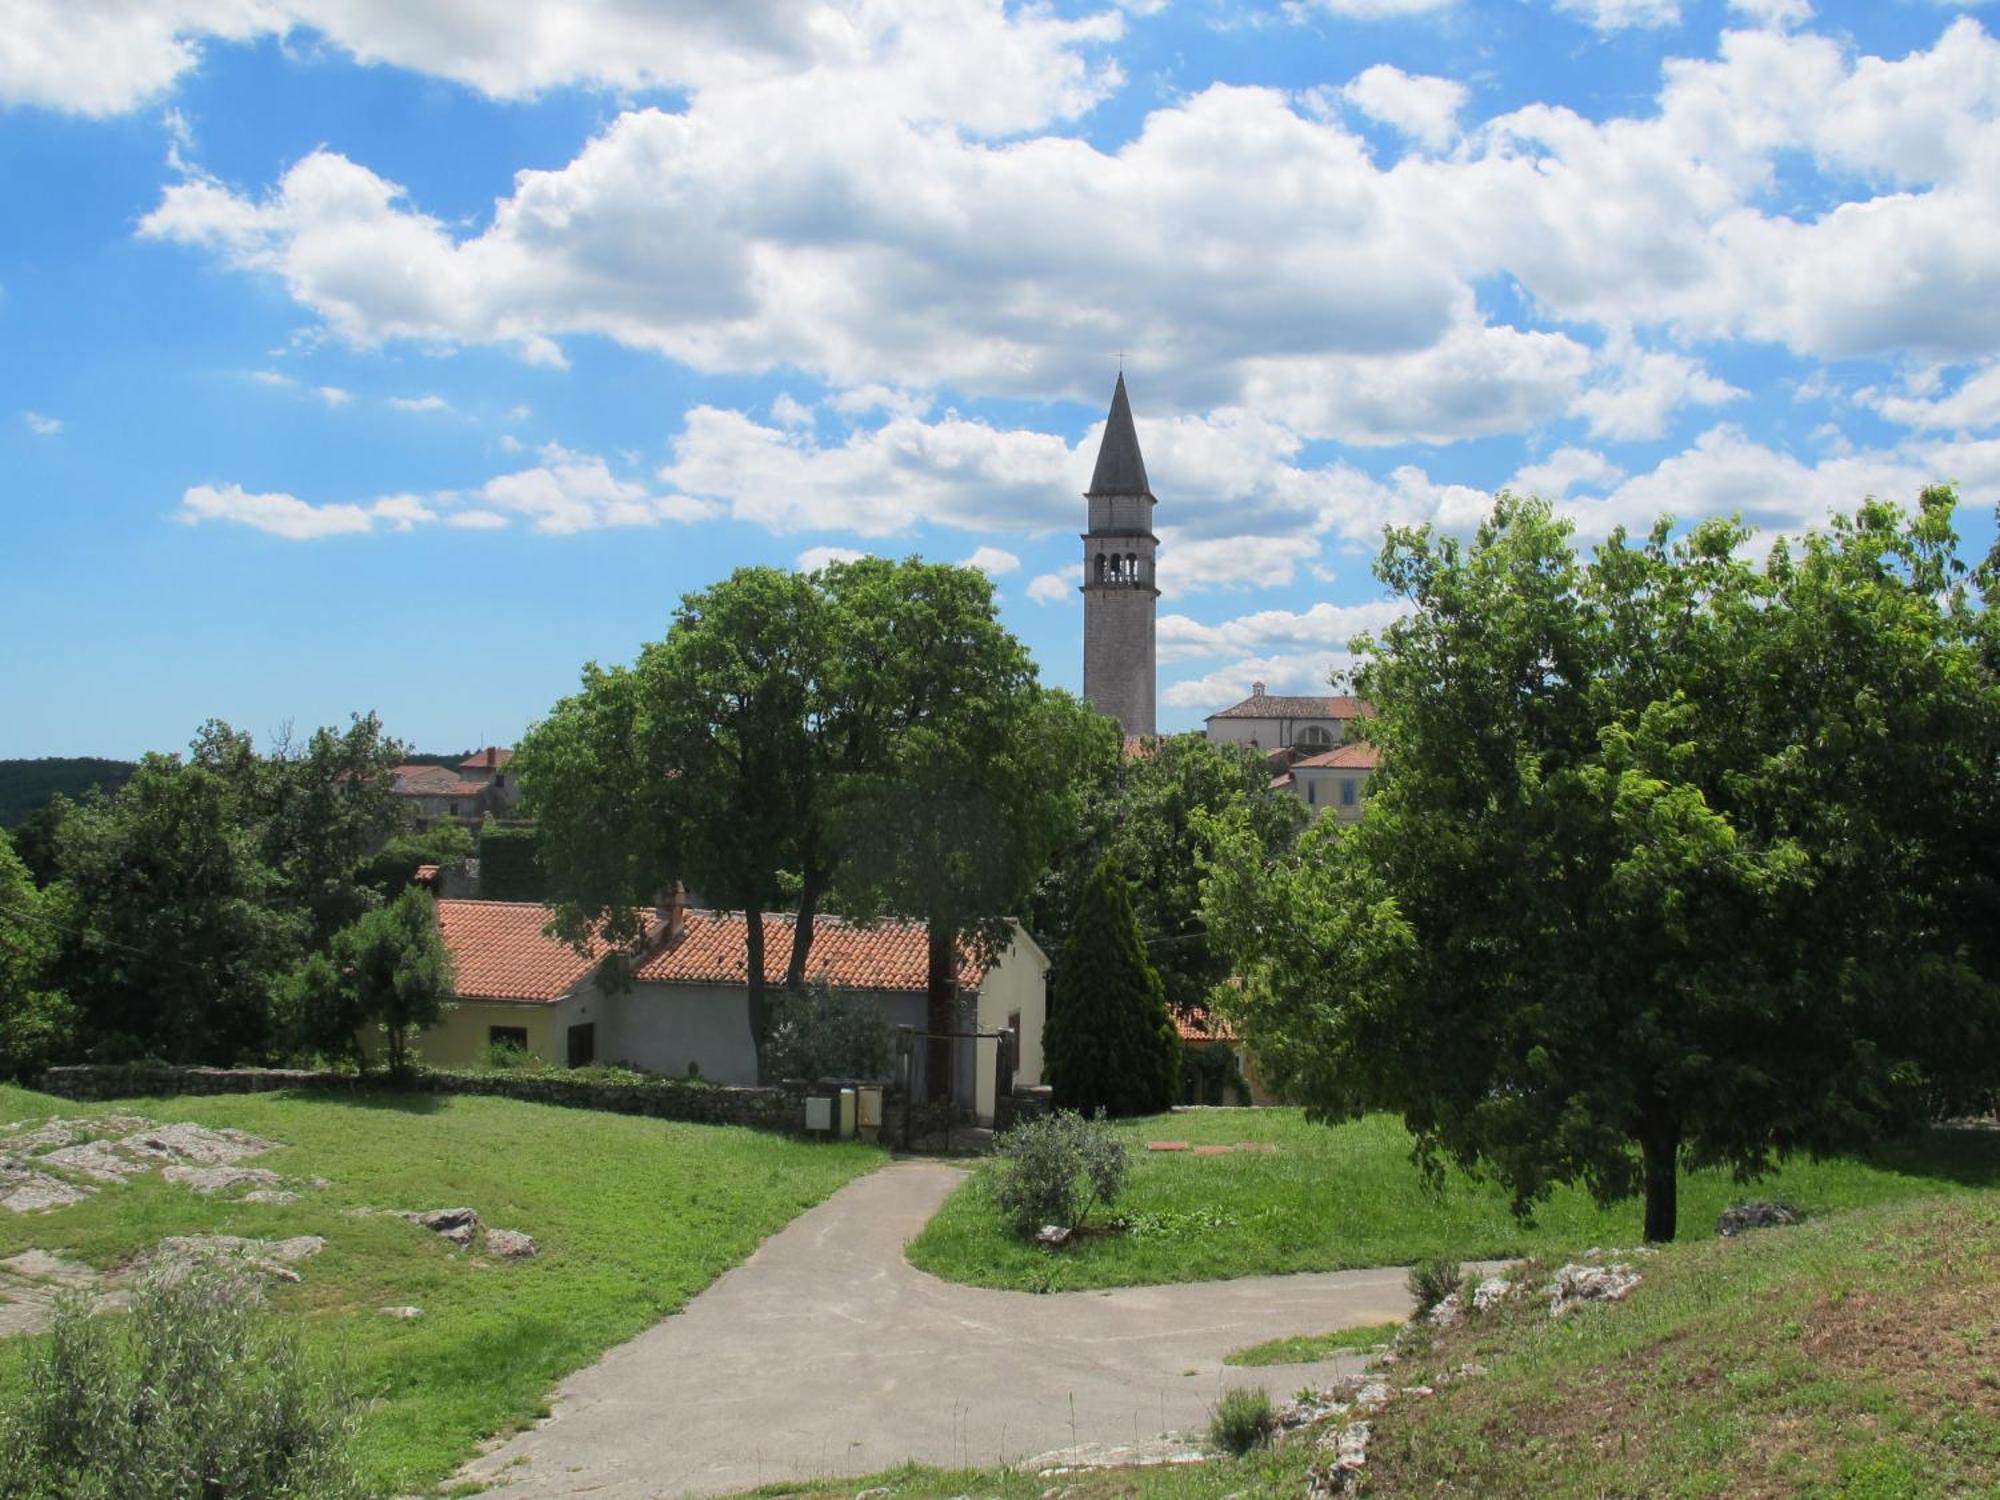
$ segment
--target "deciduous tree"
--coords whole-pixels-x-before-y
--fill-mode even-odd
[[[1401,1111],[1425,1159],[1494,1172],[1526,1211],[1558,1182],[1581,1182],[1606,1202],[1643,1188],[1647,1238],[1673,1237],[1679,1167],[1717,1162],[1752,1176],[1791,1152],[1831,1153],[1916,1121],[1944,1095],[1994,1084],[2000,1040],[1990,934],[1992,834],[1999,700],[1950,524],[1950,492],[1929,491],[1913,517],[1876,503],[1754,566],[1740,526],[1712,522],[1679,536],[1664,522],[1637,546],[1616,533],[1586,565],[1546,505],[1504,497],[1469,546],[1426,530],[1392,531],[1377,571],[1416,610],[1361,650],[1359,689],[1375,702],[1383,762],[1366,815],[1354,828],[1316,827],[1292,858],[1269,866],[1241,817],[1218,822],[1204,895],[1209,924],[1246,979],[1242,1017],[1265,1069],[1330,1117],[1381,1106]]]

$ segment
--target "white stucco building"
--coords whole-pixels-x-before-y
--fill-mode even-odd
[[[1292,696],[1267,694],[1263,682],[1256,682],[1251,697],[1205,718],[1206,737],[1213,743],[1233,743],[1263,750],[1294,749],[1310,754],[1328,750],[1349,740],[1355,720],[1373,716],[1372,704],[1352,696]]]

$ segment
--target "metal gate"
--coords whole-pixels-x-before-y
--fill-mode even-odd
[[[942,1125],[946,1151],[950,1151],[953,1125],[968,1126],[976,1123],[981,1042],[994,1042],[992,1065],[995,1102],[1012,1094],[1015,1038],[1011,1030],[986,1031],[974,1030],[930,1031],[908,1026],[897,1027],[896,1080],[900,1095],[900,1147],[906,1150]]]

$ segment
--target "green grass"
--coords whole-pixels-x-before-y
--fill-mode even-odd
[[[876,1500],[1051,1500],[1235,1500],[1271,1496],[1294,1500],[1306,1493],[1306,1472],[1313,1456],[1309,1443],[1294,1440],[1280,1448],[1259,1448],[1240,1458],[1220,1456],[1203,1463],[1118,1468],[1043,1476],[1016,1469],[951,1470],[911,1464],[866,1477],[778,1483],[745,1493],[744,1500],[788,1500],[792,1497],[834,1497],[845,1500],[864,1494]]]
[[[1233,1366],[1255,1367],[1316,1362],[1344,1353],[1371,1350],[1390,1341],[1402,1325],[1392,1322],[1383,1324],[1348,1328],[1317,1335],[1303,1335],[1271,1340],[1234,1351],[1225,1357],[1224,1364]]]
[[[805,1144],[743,1129],[686,1125],[478,1097],[267,1095],[76,1104],[0,1085],[0,1122],[113,1111],[240,1128],[286,1145],[254,1162],[289,1176],[325,1176],[334,1185],[279,1207],[204,1198],[150,1176],[47,1215],[0,1214],[0,1258],[34,1246],[111,1269],[166,1234],[325,1235],[328,1247],[303,1267],[304,1283],[277,1291],[277,1305],[303,1318],[309,1344],[339,1359],[367,1404],[359,1453],[371,1484],[400,1494],[448,1475],[483,1437],[535,1418],[558,1379],[672,1312],[797,1214],[884,1159],[872,1146]],[[532,1261],[483,1263],[396,1219],[346,1217],[346,1207],[424,1208],[473,1205],[488,1224],[533,1233],[543,1252]],[[0,1342],[0,1395],[20,1378],[25,1340]],[[405,1303],[425,1309],[418,1321],[397,1323],[376,1310]]]
[[[1134,1156],[1128,1187],[1113,1211],[1129,1220],[1124,1234],[1091,1236],[1055,1252],[1023,1243],[1010,1234],[975,1181],[957,1190],[910,1248],[912,1263],[946,1279],[986,1286],[1035,1290],[1077,1289],[1406,1264],[1425,1258],[1483,1259],[1637,1242],[1641,1210],[1635,1201],[1602,1211],[1580,1190],[1560,1190],[1527,1227],[1513,1219],[1502,1189],[1454,1174],[1440,1191],[1428,1190],[1409,1161],[1410,1139],[1397,1120],[1379,1116],[1331,1128],[1307,1123],[1296,1110],[1202,1110],[1120,1124]],[[1865,1158],[1793,1163],[1750,1188],[1734,1183],[1725,1172],[1694,1173],[1682,1178],[1679,1226],[1683,1237],[1709,1237],[1720,1209],[1747,1196],[1783,1196],[1814,1214],[1938,1193],[2000,1187],[2000,1132],[1934,1131],[1915,1142],[1881,1149]],[[1277,1152],[1205,1157],[1145,1152],[1145,1141],[1162,1139],[1219,1144],[1269,1142]]]
[[[1913,1499],[2000,1494],[2000,1201],[1984,1195],[1863,1209],[1789,1228],[1674,1246],[1640,1266],[1644,1278],[1624,1302],[1551,1320],[1540,1303],[1519,1303],[1406,1350],[1394,1381],[1438,1387],[1432,1399],[1393,1405],[1374,1426],[1370,1494],[1702,1497],[1755,1494]],[[1489,1372],[1469,1381],[1447,1375],[1470,1360]]]

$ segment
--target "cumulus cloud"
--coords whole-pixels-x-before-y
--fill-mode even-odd
[[[401,411],[415,413],[435,413],[450,410],[450,403],[437,394],[426,394],[418,397],[389,397],[386,402],[390,407]]]
[[[1068,602],[1079,585],[1073,576],[1057,573],[1046,573],[1036,576],[1028,585],[1026,590],[1027,598],[1040,605],[1053,605]]]
[[[1172,682],[1161,690],[1161,702],[1168,707],[1220,710],[1250,696],[1254,682],[1263,682],[1271,693],[1308,695],[1332,692],[1331,680],[1352,668],[1354,659],[1345,651],[1269,655],[1241,660],[1197,677]]]
[[[1660,438],[1672,416],[1687,405],[1715,406],[1740,398],[1746,393],[1709,373],[1699,360],[1678,353],[1637,349],[1627,331],[1621,331],[1610,342],[1603,357],[1607,375],[1575,399],[1572,410],[1585,418],[1592,436],[1621,440]]]
[[[64,424],[61,420],[35,411],[23,411],[22,416],[23,422],[32,434],[39,437],[53,436],[61,432]]]
[[[1898,425],[1927,430],[1977,431],[2000,425],[2000,362],[1988,362],[1964,378],[1956,389],[1946,394],[1939,393],[1940,376],[1932,371],[1928,377],[1907,382],[1902,390],[1866,388],[1856,393],[1855,400]]]
[[[377,517],[372,506],[342,503],[315,505],[283,492],[252,493],[235,484],[221,486],[197,485],[185,490],[176,519],[189,526],[211,521],[233,522],[290,540],[309,540],[373,530]],[[408,519],[408,511],[399,504],[384,501],[392,507],[382,520]]]
[[[1453,79],[1409,74],[1389,64],[1375,64],[1358,75],[1341,90],[1342,97],[1365,116],[1388,125],[1435,152],[1446,149],[1459,132],[1458,117],[1470,95],[1467,86]]]
[[[795,570],[804,573],[815,572],[833,563],[855,561],[870,555],[863,550],[833,545],[820,545],[802,551],[795,560]]]
[[[299,34],[365,64],[385,64],[445,78],[498,99],[524,99],[554,88],[584,86],[617,92],[777,84],[806,73],[871,76],[915,119],[953,121],[996,133],[1026,129],[1085,110],[1119,81],[1115,65],[1091,57],[1090,50],[1121,35],[1123,22],[1116,10],[1065,20],[1032,8],[1010,17],[998,0],[539,0],[533,7],[470,4],[413,6],[393,0],[14,0],[0,42],[0,104],[30,105],[93,116],[123,114],[168,90],[199,62],[204,45]]]
[[[1656,28],[1677,25],[1681,18],[1679,0],[1555,0],[1557,10],[1578,16],[1600,32],[1609,32],[1632,28]]]
[[[1504,487],[1520,495],[1535,496],[1551,501],[1560,500],[1578,487],[1589,487],[1600,492],[1622,478],[1624,471],[1600,453],[1567,445],[1550,454],[1547,458],[1521,467]]]
[[[961,565],[979,569],[990,577],[999,577],[1018,570],[1021,565],[1020,558],[1014,553],[992,546],[980,546],[968,557],[961,561]]]
[[[523,516],[539,532],[561,535],[610,527],[651,526],[666,522],[687,524],[715,518],[721,509],[709,501],[678,494],[656,494],[640,481],[617,478],[602,457],[574,452],[552,443],[539,450],[540,465],[488,480],[477,493],[477,500],[492,511]]]
[[[1318,604],[1305,611],[1265,610],[1239,616],[1217,624],[1205,624],[1179,613],[1164,615],[1158,621],[1158,649],[1161,662],[1179,662],[1227,656],[1265,656],[1345,651],[1355,635],[1376,632],[1408,611],[1403,601],[1384,599],[1356,605]]]

